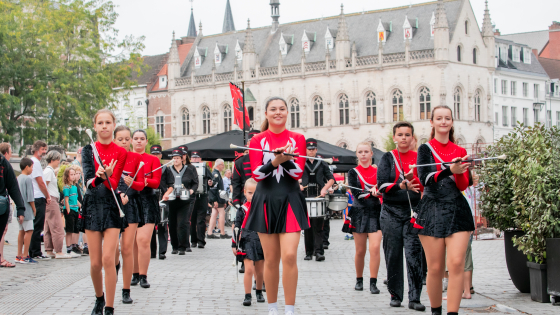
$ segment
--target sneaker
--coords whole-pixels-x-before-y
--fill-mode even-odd
[[[269,309],[268,315],[278,315],[278,310],[276,309]]]
[[[73,246],[71,250],[73,250],[71,251],[81,256],[82,254],[82,250],[76,245],[74,246]]]
[[[60,253],[56,253],[55,255],[55,259],[68,259],[72,258],[72,256],[68,254]]]
[[[46,255],[46,256],[52,259],[55,258],[56,255],[53,253],[49,254],[48,252]]]
[[[226,234],[223,235],[220,235],[219,238],[222,239],[229,239],[232,237]]]
[[[354,240],[354,236],[352,235],[350,238],[350,240]]]
[[[83,249],[82,253],[84,254],[82,255],[89,255],[89,250],[88,246],[85,246]]]
[[[30,257],[28,256],[29,257],[25,258],[26,263],[38,263],[38,262],[34,260]]]
[[[346,235],[344,239],[345,240],[350,240],[350,236]]]
[[[210,234],[209,236],[208,234],[206,238],[209,239],[217,239],[221,238],[213,234]]]
[[[5,240],[4,245],[10,245],[9,241],[7,240]]]
[[[27,263],[25,259],[21,257],[17,256],[16,257],[15,262],[18,263],[25,264]]]
[[[81,257],[81,255],[76,253],[72,251],[71,252],[66,255],[68,255],[72,258],[76,258]]]
[[[38,260],[47,260],[51,259],[50,257],[42,255],[37,255],[39,256],[32,257],[33,259]]]

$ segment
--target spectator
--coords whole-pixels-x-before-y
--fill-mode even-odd
[[[231,183],[232,176],[232,172],[231,169],[227,169],[224,174],[223,182],[224,188],[226,191],[228,195],[229,195],[232,190]]]
[[[63,176],[64,188],[63,186],[64,204],[64,211],[66,238],[67,252],[70,256],[75,257],[81,256],[81,252],[77,244],[78,243],[79,231],[77,226],[78,220],[78,211],[79,207],[77,186],[75,185],[77,181],[75,169],[72,167],[68,167],[64,172]]]
[[[29,257],[36,259],[48,259],[51,257],[44,256],[41,250],[41,237],[44,227],[46,205],[52,200],[47,190],[46,184],[43,179],[44,174],[40,162],[41,158],[44,157],[47,152],[47,145],[44,141],[38,140],[33,144],[32,149],[33,156],[31,159],[33,162],[33,170],[31,175],[35,200],[36,215],[34,219],[34,227],[29,248]]]
[[[215,162],[212,174],[212,177],[214,185],[210,188],[209,193],[209,201],[212,206],[212,212],[207,232],[208,234],[207,238],[212,239],[223,238],[230,238],[225,232],[224,225],[225,227],[225,209],[226,201],[219,196],[219,192],[225,189],[223,185],[223,180],[221,174],[225,166],[224,164],[224,160],[218,158]],[[221,235],[217,236],[213,235],[214,229],[216,225],[216,220],[217,216],[219,221],[219,228]]]
[[[48,257],[59,259],[66,259],[71,257],[62,251],[64,240],[64,224],[60,212],[59,201],[60,195],[57,183],[56,169],[57,169],[61,161],[61,155],[59,152],[52,150],[45,156],[48,165],[44,171],[44,180],[46,183],[48,192],[51,198],[51,202],[46,207],[45,214],[44,237],[45,250]]]
[[[16,266],[4,259],[3,249],[4,245],[10,244],[4,239],[8,229],[8,225],[11,223],[12,217],[12,210],[9,206],[8,213],[8,221],[2,235],[0,242],[0,256],[2,259],[0,262],[0,267],[7,267],[12,268]],[[0,143],[0,152],[6,159],[8,162],[11,158],[12,154],[11,145],[8,143]],[[10,204],[10,201],[8,197],[8,204]]]
[[[22,214],[18,213],[17,217],[19,225],[18,244],[16,262],[24,264],[31,263],[37,263],[37,261],[33,260],[30,256],[24,257],[24,253],[28,253],[31,238],[34,228],[34,220],[36,213],[34,193],[34,190],[31,178],[29,176],[33,171],[33,166],[34,162],[28,158],[21,158],[20,165],[21,173],[18,179],[19,188],[23,199],[25,203],[25,212]]]

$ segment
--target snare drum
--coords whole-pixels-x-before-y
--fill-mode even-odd
[[[330,194],[332,195],[328,195],[329,200],[328,207],[330,210],[335,211],[341,211],[347,208],[348,204],[348,199],[347,195],[343,194]]]
[[[326,210],[327,210],[325,198],[306,198],[307,210],[309,218],[324,217],[326,216]]]

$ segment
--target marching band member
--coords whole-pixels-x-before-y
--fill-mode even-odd
[[[166,254],[168,243],[168,222],[162,220],[165,218],[160,218],[160,223],[155,225],[153,231],[150,245],[151,253],[151,258],[155,258],[159,254],[159,259],[162,260],[166,258]],[[162,147],[159,145],[152,145],[150,149],[150,154],[154,156],[160,160],[160,164],[162,164],[162,175],[160,185],[156,191],[156,193],[158,200],[162,200],[163,194],[174,184],[168,180],[169,176],[168,177],[167,172],[169,172],[169,168],[161,163],[162,153]],[[167,207],[169,207],[168,202],[164,201]],[[158,242],[159,244],[159,252],[158,249]]]
[[[356,249],[355,260],[355,264],[357,280],[356,281],[355,290],[363,291],[363,277],[364,261],[367,248],[367,243],[369,239],[370,265],[370,292],[373,294],[379,294],[380,292],[376,285],[380,261],[380,246],[382,235],[380,225],[380,211],[381,206],[378,192],[376,188],[377,180],[377,170],[372,164],[373,152],[369,143],[364,142],[357,145],[356,154],[359,161],[359,165],[348,172],[348,186],[359,187],[363,189],[351,189],[354,200],[350,214],[351,220],[348,231],[353,234]]]
[[[142,205],[143,215],[143,225],[137,229],[136,238],[134,244],[134,271],[131,285],[135,285],[139,283],[141,287],[149,289],[150,285],[147,280],[147,274],[149,266],[151,254],[150,243],[155,224],[158,224],[160,220],[160,210],[157,196],[154,191],[159,188],[161,177],[161,169],[155,170],[161,166],[159,159],[145,152],[148,141],[146,132],[140,129],[133,132],[133,146],[134,152],[140,154],[144,163],[143,171],[150,174],[145,175],[144,182],[145,187],[140,193],[140,200]]]
[[[328,190],[335,182],[334,176],[330,170],[326,162],[317,160],[307,159],[301,181],[300,188],[308,198],[324,197],[328,194]],[[306,254],[304,260],[311,260],[314,253],[316,257],[316,261],[325,261],[323,242],[323,227],[325,220],[324,216],[315,218],[310,218],[311,228],[305,231],[304,238]],[[306,155],[314,158],[317,154],[317,140],[310,138],[306,140]]]
[[[420,167],[424,164],[447,162],[459,162],[468,158],[467,154],[465,149],[455,144],[452,111],[448,106],[437,106],[432,110],[430,122],[432,126],[430,141],[419,147],[417,160],[419,177],[425,188],[423,197],[418,205],[418,214],[417,223],[424,228],[418,230],[425,253],[428,266],[427,289],[433,314],[442,314],[442,280],[446,264],[449,272],[447,314],[451,315],[458,314],[463,290],[463,281],[465,257],[470,236],[470,232],[475,230],[470,208],[467,201],[460,192],[467,188],[469,184],[468,164],[456,163],[450,165],[443,165]],[[447,262],[444,261],[447,253]]]
[[[122,300],[124,304],[130,304],[134,301],[130,297],[130,284],[132,276],[134,263],[133,260],[133,249],[137,226],[142,225],[141,208],[141,202],[138,193],[144,189],[144,178],[143,169],[139,169],[142,158],[139,154],[130,151],[131,137],[131,132],[129,128],[125,126],[118,126],[114,132],[114,143],[127,151],[126,161],[121,179],[120,178],[118,189],[124,205],[123,210],[129,226],[122,232],[121,239],[121,252],[123,259],[123,279]],[[116,261],[119,261],[119,249],[117,245],[116,256]],[[136,175],[135,179],[132,178]]]
[[[195,190],[195,199],[193,211],[191,218],[191,247],[195,249],[198,245],[198,248],[204,249],[206,244],[205,238],[206,232],[206,218],[208,211],[211,206],[208,201],[208,195],[209,187],[213,186],[212,173],[206,164],[204,164],[203,188],[201,192]],[[191,151],[191,163],[202,163],[201,153],[197,151]]]
[[[80,231],[86,233],[88,240],[90,263],[90,272],[97,299],[92,314],[95,315],[114,314],[113,304],[117,280],[115,265],[115,254],[118,244],[119,234],[121,230],[127,227],[126,217],[120,218],[119,207],[108,182],[109,179],[113,188],[117,188],[126,162],[127,155],[126,150],[116,145],[112,140],[116,120],[114,114],[105,108],[97,112],[93,120],[95,130],[97,134],[97,140],[94,144],[99,157],[94,156],[92,145],[86,145],[82,151],[82,163],[87,187],[82,208],[82,213],[79,220]],[[105,285],[107,297],[106,301],[103,291],[103,281],[102,266],[105,272]],[[106,167],[101,167],[100,162]]]
[[[383,204],[380,218],[383,237],[383,247],[387,269],[388,289],[391,295],[390,306],[395,307],[400,307],[403,300],[404,289],[403,250],[404,245],[407,268],[408,286],[409,290],[408,297],[409,302],[408,308],[424,312],[425,306],[420,303],[420,299],[422,288],[422,247],[417,234],[410,231],[411,210],[410,205],[415,208],[420,200],[422,188],[418,179],[416,169],[412,170],[409,165],[416,163],[417,154],[409,149],[413,140],[414,130],[413,126],[407,122],[399,122],[393,126],[393,139],[397,144],[397,149],[384,154],[378,167],[377,176],[377,183],[379,187],[379,191],[383,196]]]

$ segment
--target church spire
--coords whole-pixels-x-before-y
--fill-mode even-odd
[[[255,48],[254,44],[253,37],[250,25],[250,21],[248,18],[247,25],[246,33],[243,51],[245,53],[255,53]]]
[[[193,10],[192,5],[192,0],[191,3],[191,11],[190,20],[188,28],[187,37],[197,37],[196,23],[195,22]]]
[[[235,31],[234,20],[233,22],[233,17],[229,0],[227,0],[225,13],[223,27],[222,33],[226,33],[231,31]]]
[[[486,0],[485,3],[485,7],[482,30],[483,36],[484,37],[493,37],[494,35],[489,11],[488,6],[488,1]]]

